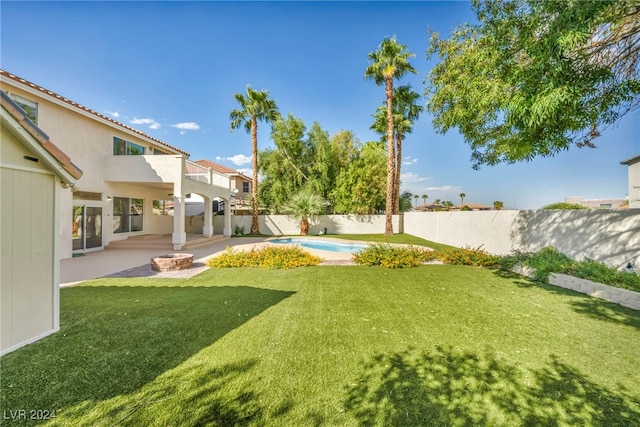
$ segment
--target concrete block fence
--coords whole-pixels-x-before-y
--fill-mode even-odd
[[[546,246],[551,246],[577,260],[588,258],[603,262],[614,267],[622,267],[630,262],[635,264],[635,270],[640,273],[640,209],[622,210],[524,210],[428,212],[410,212],[393,217],[394,231],[414,235],[428,240],[460,247],[481,247],[492,253],[502,255],[518,250],[525,251],[537,251]],[[317,217],[311,224],[310,234],[350,234],[383,233],[385,215],[326,215]],[[268,235],[299,234],[299,223],[283,215],[261,215],[259,219],[261,232]],[[202,233],[202,217],[187,217],[187,233]],[[251,217],[246,215],[232,217],[232,226],[244,226],[246,232],[250,231]],[[214,233],[223,234],[223,217],[214,216]]]

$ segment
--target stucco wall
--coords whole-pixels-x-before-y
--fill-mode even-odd
[[[629,206],[631,208],[640,209],[640,161],[629,166],[628,173],[628,188],[629,186],[628,194],[630,203]]]
[[[545,246],[552,246],[573,258],[580,259],[587,257],[608,263],[613,266],[621,266],[631,261],[636,263],[636,267],[640,267],[640,210],[575,210],[569,211],[555,210],[517,211],[513,210],[458,212],[416,212],[406,213],[404,219],[404,229],[406,233],[434,241],[460,247],[468,246],[475,247],[482,245],[487,251],[497,254],[506,254],[516,250],[535,251]]]
[[[330,234],[378,234],[384,232],[385,215],[324,215],[316,218],[311,224],[309,233],[315,235],[326,232]],[[299,235],[299,222],[291,219],[284,215],[259,215],[260,232],[267,235]],[[234,215],[231,219],[232,232],[235,225],[244,226],[245,233],[249,233],[251,226],[251,215]],[[202,233],[202,217],[187,217],[187,233]],[[224,217],[215,215],[213,223],[215,234],[222,234]],[[401,220],[400,216],[393,216],[394,232],[399,232]]]

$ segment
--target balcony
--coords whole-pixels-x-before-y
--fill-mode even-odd
[[[230,184],[230,178],[224,175],[190,161],[179,155],[157,155],[123,156],[105,156],[104,169],[104,181],[138,183],[171,183],[175,185],[179,183],[185,192],[197,192],[207,195],[214,192],[227,195]]]

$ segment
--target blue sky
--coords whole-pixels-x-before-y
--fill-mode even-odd
[[[23,2],[1,1],[0,66],[6,70],[189,152],[192,160],[206,158],[243,171],[250,167],[250,136],[242,130],[230,131],[229,112],[237,106],[232,94],[244,91],[248,84],[257,89],[268,89],[283,114],[293,113],[309,127],[315,121],[332,134],[342,129],[353,131],[362,142],[379,139],[369,128],[375,108],[384,101],[384,89],[363,78],[368,53],[376,49],[383,37],[393,35],[415,55],[412,64],[420,73],[401,79],[400,84],[410,83],[415,91],[423,93],[425,77],[434,63],[426,60],[429,28],[447,37],[457,24],[474,19],[469,2]],[[507,208],[532,209],[573,196],[588,198],[625,198],[627,193],[627,170],[618,162],[640,154],[640,120],[637,112],[626,117],[597,140],[597,149],[571,149],[552,158],[537,159],[528,163],[471,169],[470,149],[456,132],[439,135],[432,128],[430,115],[423,114],[404,143],[403,189],[434,199],[459,201],[458,193],[465,192],[465,201],[489,204],[500,199]],[[259,125],[259,148],[271,146],[268,125]]]

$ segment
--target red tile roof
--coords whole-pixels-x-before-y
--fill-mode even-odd
[[[0,69],[0,75],[8,78],[18,83],[36,90],[43,94],[64,102],[69,105],[80,110],[87,112],[100,118],[108,121],[116,125],[138,134],[159,144],[183,154],[189,157],[189,153],[176,147],[170,145],[156,138],[149,136],[141,131],[124,124],[75,102],[31,82],[10,73],[4,70]]]
[[[70,176],[77,180],[84,174],[71,160],[67,154],[54,144],[44,132],[29,120],[23,110],[16,104],[4,92],[0,91],[0,103],[5,110],[41,145]]]
[[[195,162],[205,167],[207,167],[215,171],[215,172],[232,175],[238,175],[248,180],[252,179],[237,170],[233,169],[217,163],[215,163],[205,159],[195,161]]]

